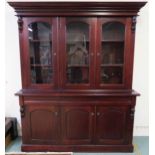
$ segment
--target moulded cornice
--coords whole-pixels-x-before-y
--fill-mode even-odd
[[[137,15],[137,14],[141,7],[142,7],[147,3],[145,2],[8,2],[15,10],[17,14],[17,16],[133,16]]]

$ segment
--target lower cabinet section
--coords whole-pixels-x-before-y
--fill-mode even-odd
[[[66,106],[62,108],[62,130],[63,136],[62,140],[64,144],[89,144],[92,142],[93,136],[93,123],[94,111],[93,107],[89,106]]]
[[[129,108],[124,106],[125,107],[121,106],[118,107],[114,106],[109,107],[103,106],[98,106],[100,107],[96,107],[96,131],[97,143],[100,144],[124,144],[125,142],[125,138],[127,130],[128,123],[127,120],[129,113]]]
[[[59,143],[60,139],[60,108],[59,108],[55,106],[43,105],[45,104],[39,105],[37,105],[33,104],[35,105],[30,105],[26,106],[26,112],[24,120],[24,127],[26,127],[26,129],[23,128],[23,133],[25,133],[25,129],[27,131],[25,136],[28,142],[28,143],[37,144],[55,144]]]
[[[80,104],[80,102],[73,105],[65,103],[65,105],[57,105],[50,102],[42,101],[38,103],[34,101],[34,102],[24,104],[25,114],[22,118],[23,136],[23,151],[28,151],[28,147],[32,151],[58,151],[60,148],[60,151],[87,151],[91,150],[96,152],[105,150],[106,151],[114,149],[114,151],[118,151],[131,152],[133,148],[132,145],[132,137],[133,119],[130,115],[131,105],[127,104],[117,106],[111,103],[111,104],[100,105],[93,103],[95,104]]]

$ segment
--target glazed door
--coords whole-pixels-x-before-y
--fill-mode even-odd
[[[31,105],[28,105],[24,108],[26,109],[25,113],[26,113],[22,120],[23,122],[23,135],[24,143],[39,144],[58,144],[60,141],[60,113],[59,108],[54,106],[46,105],[48,103],[37,103],[33,102],[35,103],[31,103]]]
[[[130,20],[127,18],[98,18],[97,28],[97,39],[98,37],[96,52],[96,64],[97,68],[96,73],[96,84],[98,88],[124,88],[131,77],[127,71],[129,71],[127,64],[129,64],[130,60],[130,56],[128,55],[130,52],[130,35],[131,31],[130,26]]]
[[[26,85],[26,87],[38,88],[51,88],[56,87],[58,82],[57,79],[58,75],[57,74],[57,49],[56,45],[57,35],[57,18],[49,18],[43,17],[45,18],[32,17],[34,18],[24,18],[24,35],[22,47],[24,52],[23,51],[22,59],[24,59],[25,60],[21,62],[22,64],[23,70],[22,68],[24,82]]]
[[[66,144],[89,144],[92,142],[93,130],[93,120],[95,116],[94,115],[94,110],[92,107],[86,106],[65,106],[67,107],[63,107],[62,112],[62,121],[63,143]]]
[[[126,139],[127,129],[128,124],[127,120],[128,114],[129,116],[128,109],[130,108],[123,106],[125,107],[118,106],[120,107],[112,106],[108,107],[104,106],[98,106],[96,109],[96,139],[98,144],[124,144]]]
[[[62,80],[61,86],[67,88],[77,88],[75,89],[88,88],[93,87],[94,79],[94,50],[95,46],[94,42],[95,30],[95,25],[96,19],[92,18],[83,18],[77,17],[75,18],[69,17],[65,18],[60,18],[60,23],[61,27],[59,36],[60,40],[60,48],[59,52],[61,65],[60,68]]]

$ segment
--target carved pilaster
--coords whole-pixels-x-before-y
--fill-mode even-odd
[[[133,108],[135,107],[131,108],[130,113],[131,120],[132,119],[134,119],[135,108]]]
[[[25,115],[25,109],[24,105],[21,105],[20,108],[21,117],[23,118]]]
[[[22,32],[23,28],[23,22],[22,17],[18,17],[18,27],[20,34]]]
[[[133,33],[135,32],[136,28],[136,16],[133,16],[132,18],[132,22],[131,29]]]

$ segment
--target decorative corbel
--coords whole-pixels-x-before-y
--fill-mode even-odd
[[[131,107],[130,114],[131,119],[135,118],[134,117],[135,109],[134,106],[132,109]]]
[[[22,119],[25,115],[25,109],[24,105],[21,105],[20,108],[20,112]]]
[[[136,16],[133,16],[132,18],[132,22],[131,29],[133,33],[135,33],[136,27]]]
[[[20,34],[22,32],[23,28],[23,22],[22,17],[18,17],[18,27]]]

